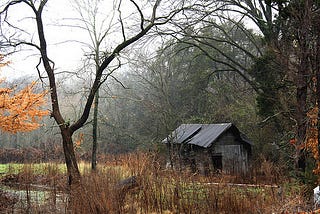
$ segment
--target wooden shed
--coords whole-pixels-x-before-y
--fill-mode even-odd
[[[162,142],[166,144],[168,149],[168,158],[167,167],[172,167],[178,169],[191,169],[192,172],[198,171],[204,174],[215,172],[223,172],[229,174],[247,173],[249,167],[252,148],[252,143],[239,130],[236,126],[231,123],[222,123],[220,124],[182,124],[167,137]]]

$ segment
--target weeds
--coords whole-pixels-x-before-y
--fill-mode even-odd
[[[25,164],[17,170],[11,167],[6,172],[14,172],[15,176],[11,181],[19,184],[18,190],[24,194],[18,197],[18,202],[12,207],[3,208],[3,212],[28,213],[115,213],[219,213],[277,213],[286,212],[293,213],[302,209],[307,210],[307,204],[302,196],[301,189],[297,184],[279,183],[282,193],[277,186],[266,186],[267,181],[275,181],[269,168],[267,172],[269,178],[265,177],[260,187],[255,176],[254,181],[256,185],[232,185],[236,179],[239,183],[242,178],[225,175],[217,175],[209,177],[193,174],[162,169],[159,159],[155,154],[145,153],[137,153],[118,156],[108,156],[103,164],[100,163],[97,172],[91,172],[89,164],[81,163],[82,180],[79,185],[71,190],[67,188],[65,171],[61,165],[53,163],[43,164],[42,168],[33,164]],[[120,181],[131,176],[135,176],[136,185],[122,186]],[[1,182],[6,182],[6,176],[14,176],[6,173]],[[35,190],[44,193],[35,195]],[[242,180],[248,182],[248,177]]]

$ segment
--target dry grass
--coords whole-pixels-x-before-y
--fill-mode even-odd
[[[25,183],[20,187],[25,194],[14,207],[6,210],[9,214],[13,210],[17,213],[132,213],[219,213],[295,213],[308,208],[307,203],[302,196],[301,189],[298,184],[278,183],[283,189],[263,185],[270,181],[274,181],[271,168],[266,173],[270,178],[265,177],[262,186],[231,185],[232,182],[248,181],[251,179],[224,175],[208,177],[187,173],[170,171],[162,169],[155,154],[138,153],[119,156],[109,156],[105,163],[101,164],[97,172],[92,172],[88,169],[83,171],[81,184],[71,192],[64,186],[65,176],[58,166],[49,165],[44,173],[40,175],[31,170],[30,165],[26,165],[19,174],[19,183]],[[130,176],[137,176],[137,186],[132,188],[119,185],[119,181]],[[33,188],[36,183],[46,184],[45,195],[33,197]],[[254,177],[255,184],[260,183]]]

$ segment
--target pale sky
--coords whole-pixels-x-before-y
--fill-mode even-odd
[[[75,28],[57,26],[59,23],[68,24],[72,23],[70,18],[79,17],[77,12],[72,7],[68,0],[50,0],[43,14],[45,24],[46,23],[50,25],[45,26],[45,34],[47,39],[48,49],[48,54],[55,63],[55,67],[58,71],[73,70],[81,66],[79,64],[83,58],[84,50],[87,49],[86,46],[75,41],[88,42],[89,37],[86,31]],[[35,75],[37,78],[37,72],[35,68],[39,61],[39,57],[34,55],[37,51],[26,50],[12,55],[9,59],[11,63],[8,67],[3,69],[1,75],[6,77],[7,79],[16,78],[28,74]],[[33,14],[27,6],[21,7],[18,5],[11,8],[12,17],[18,17],[19,25],[28,31],[32,36],[34,41],[37,41],[37,36],[33,22],[31,19],[22,19]],[[42,65],[39,67],[43,70]]]
[[[68,0],[50,0],[47,5],[43,14],[45,24],[50,24],[45,27],[45,33],[47,40],[49,57],[55,62],[55,67],[57,71],[74,71],[81,66],[81,59],[83,59],[85,50],[89,50],[86,46],[74,41],[78,41],[90,43],[90,42],[87,32],[78,28],[62,27],[61,24],[70,24],[74,23],[69,18],[79,17],[77,12],[76,12]],[[12,63],[6,68],[4,68],[1,74],[9,79],[16,78],[27,74],[37,76],[37,72],[35,68],[39,61],[39,56],[34,55],[38,51],[25,51],[14,54],[10,59]],[[19,26],[25,29],[29,33],[28,37],[33,39],[33,41],[37,41],[37,34],[35,29],[34,20],[30,19],[25,19],[25,17],[31,17],[33,14],[30,8],[26,6],[17,5],[11,8],[12,16],[16,17]],[[120,27],[115,30],[119,33],[117,34],[111,34],[107,42],[111,44],[105,44],[109,47],[114,46],[114,41],[122,40]],[[107,14],[112,14],[107,10],[112,10],[112,2],[115,0],[104,0],[104,6],[99,13],[104,13],[103,17]],[[123,1],[124,5],[123,16],[129,16],[135,8],[126,1]],[[130,25],[131,20],[129,19],[125,24]],[[42,64],[40,67],[43,72]]]

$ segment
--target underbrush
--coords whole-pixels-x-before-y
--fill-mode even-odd
[[[81,165],[82,178],[81,183],[70,190],[66,183],[65,169],[58,164],[44,164],[42,168],[32,164],[27,164],[15,169],[13,165],[1,178],[3,184],[19,185],[11,187],[4,192],[0,192],[0,196],[11,197],[15,202],[1,208],[3,213],[108,213],[232,213],[296,213],[302,210],[308,210],[308,204],[303,196],[303,188],[287,179],[283,178],[280,183],[275,184],[271,174],[263,179],[263,183],[255,178],[242,177],[223,175],[202,176],[184,171],[179,172],[163,169],[158,161],[158,157],[154,154],[146,153],[137,153],[118,156],[109,156],[104,163],[100,163],[97,172],[91,172],[89,163]],[[132,178],[133,183],[126,184],[120,181],[127,178]],[[43,193],[38,195],[34,192]]]

